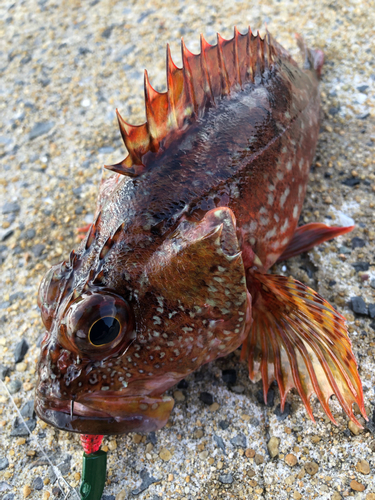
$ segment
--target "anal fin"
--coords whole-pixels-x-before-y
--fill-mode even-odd
[[[362,427],[354,415],[352,408],[353,403],[357,403],[362,415],[367,419],[364,404],[362,387],[343,316],[318,294],[303,284],[289,277],[250,272],[247,278],[247,285],[253,300],[252,307],[253,322],[247,338],[243,345],[241,359],[247,359],[250,379],[254,381],[260,373],[263,380],[265,402],[270,384],[276,379],[280,392],[282,410],[288,393],[293,387],[297,390],[311,419],[314,420],[310,402],[311,395],[315,393],[329,418],[336,424],[328,403],[330,396],[335,395],[342,407],[353,422]]]
[[[310,223],[305,225],[304,225],[297,228],[288,246],[280,257],[279,257],[277,262],[283,261],[307,251],[317,245],[341,235],[345,234],[353,230],[355,226],[341,227],[331,227],[321,223]]]

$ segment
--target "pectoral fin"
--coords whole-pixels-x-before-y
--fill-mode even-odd
[[[321,223],[310,223],[305,225],[304,225],[297,228],[288,246],[280,257],[279,257],[277,262],[283,261],[307,251],[317,245],[341,235],[345,234],[353,230],[355,226],[341,227],[331,227]]]
[[[271,381],[276,380],[280,390],[282,410],[289,390],[296,388],[310,417],[314,422],[310,401],[311,394],[315,393],[332,422],[336,423],[330,410],[328,402],[331,395],[335,395],[343,408],[352,421],[361,426],[353,414],[352,405],[356,401],[362,414],[366,419],[361,382],[345,324],[345,318],[320,296],[310,288],[291,278],[275,275],[270,275],[254,272],[249,274],[247,279],[249,291],[253,299],[253,323],[249,334],[243,346],[241,358],[247,358],[250,379],[254,381],[259,373],[263,379],[264,395],[265,401]]]

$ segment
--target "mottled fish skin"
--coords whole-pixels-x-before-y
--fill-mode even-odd
[[[47,332],[42,343],[36,409],[42,419],[62,429],[89,434],[107,434],[158,429],[166,424],[174,400],[161,394],[205,363],[232,352],[242,344],[251,326],[252,303],[246,284],[246,271],[254,266],[261,272],[267,271],[285,250],[294,234],[304,198],[309,171],[316,145],[319,128],[318,66],[301,70],[286,52],[269,37],[268,44],[257,38],[263,52],[255,57],[255,69],[247,80],[242,76],[241,85],[229,80],[228,92],[196,117],[185,130],[180,128],[166,148],[145,153],[142,159],[142,171],[133,175],[115,175],[102,183],[94,222],[85,240],[68,262],[57,265],[46,275],[40,289],[39,302]],[[91,326],[102,317],[117,317],[121,330],[117,338],[102,345],[93,345]],[[72,399],[75,411],[70,415]],[[267,61],[266,48],[272,56]],[[246,75],[241,65],[239,75]]]

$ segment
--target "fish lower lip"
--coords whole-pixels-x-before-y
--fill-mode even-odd
[[[46,422],[62,430],[87,434],[118,434],[132,432],[149,432],[158,430],[164,426],[174,405],[174,400],[169,397],[150,398],[146,396],[132,397],[120,397],[114,393],[111,398],[105,398],[101,393],[93,394],[89,401],[55,400],[43,398],[37,393],[35,408],[37,415]]]

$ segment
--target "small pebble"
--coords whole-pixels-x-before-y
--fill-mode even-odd
[[[217,411],[220,407],[220,405],[216,402],[214,403],[213,404],[209,406],[209,410],[212,412],[213,412]]]
[[[256,453],[255,450],[248,448],[247,448],[245,452],[245,456],[248,458],[254,458]]]
[[[227,369],[222,371],[222,378],[225,383],[230,384],[235,384],[237,379],[237,374],[235,369]]]
[[[177,388],[180,389],[187,389],[189,385],[189,383],[184,379],[183,379],[177,384]]]
[[[163,447],[159,454],[159,457],[164,461],[169,461],[172,457],[172,455],[168,449],[164,448]]]
[[[199,398],[204,404],[208,405],[212,405],[214,401],[213,402],[213,397],[210,393],[206,392],[201,392]]]
[[[351,303],[352,309],[356,314],[367,315],[368,313],[368,309],[366,304],[362,297],[352,297],[351,299]]]
[[[230,440],[230,441],[233,446],[238,447],[246,448],[246,437],[244,434],[240,433]]]
[[[366,460],[362,459],[357,463],[356,468],[357,472],[367,475],[370,473],[370,464]]]
[[[226,420],[222,420],[219,422],[219,426],[222,430],[226,430],[229,426],[230,425],[229,422],[225,421]]]
[[[32,490],[30,486],[31,485],[26,484],[25,486],[24,484],[23,491],[23,497],[26,498],[31,494]]]
[[[10,367],[0,364],[0,378],[3,382],[4,381],[6,377],[10,375]]]
[[[7,387],[10,393],[10,394],[14,394],[18,392],[21,388],[22,385],[20,381],[18,380],[13,380],[11,381],[10,381]]]
[[[315,462],[307,462],[304,464],[304,468],[307,473],[311,476],[316,474],[319,468],[318,464]]]
[[[260,464],[264,463],[264,456],[259,454],[256,454],[254,458],[254,463],[255,461],[256,465],[260,465]]]
[[[267,447],[271,458],[275,458],[279,453],[279,448],[280,440],[278,437],[272,436],[268,442]]]
[[[33,489],[38,490],[42,490],[44,485],[43,482],[42,478],[38,476],[33,481]]]
[[[168,478],[166,479],[170,482],[173,481],[174,477],[174,475],[172,474],[168,474]]]
[[[16,364],[22,361],[23,361],[24,358],[29,348],[29,345],[25,338],[22,339],[17,343],[14,352],[14,360]]]
[[[142,435],[138,434],[133,434],[132,439],[133,443],[138,444],[140,443],[142,439]]]
[[[274,411],[274,414],[277,416],[278,420],[282,421],[286,419],[289,415],[291,410],[291,406],[289,403],[285,403],[284,410],[282,413],[280,404],[277,405]]]
[[[45,491],[44,490],[42,499],[44,500],[48,500],[50,497],[50,493],[49,491]]]
[[[117,443],[116,440],[112,439],[114,440],[109,441],[108,446],[108,447],[110,451],[114,451],[117,447]]]
[[[287,454],[284,459],[288,466],[293,467],[297,464],[297,457],[293,454]]]
[[[353,433],[351,434],[358,435],[361,431],[361,430],[354,422],[350,421],[349,420],[348,426],[349,430]]]
[[[7,458],[5,457],[1,458],[0,459],[0,471],[5,469],[9,466],[9,462]]]
[[[232,484],[233,482],[233,478],[232,474],[228,473],[230,474],[223,474],[219,475],[219,481],[223,484]]]
[[[301,500],[302,498],[301,492],[300,494],[298,491],[294,491],[293,495],[293,499],[296,500]]]
[[[365,485],[364,485],[356,480],[352,480],[350,483],[350,487],[355,491],[357,491],[361,492],[365,490]]]
[[[372,279],[370,282],[370,286],[375,289],[375,279]]]
[[[115,500],[125,500],[127,495],[126,491],[124,490],[122,490],[116,494]]]
[[[16,364],[16,371],[21,372],[22,372],[26,371],[27,365],[25,362],[21,362]]]
[[[173,395],[174,399],[178,402],[182,402],[186,399],[184,394],[181,391],[177,390],[179,391],[174,391]]]
[[[238,394],[242,394],[245,390],[245,387],[241,385],[236,385],[231,387],[231,391],[232,391]]]

